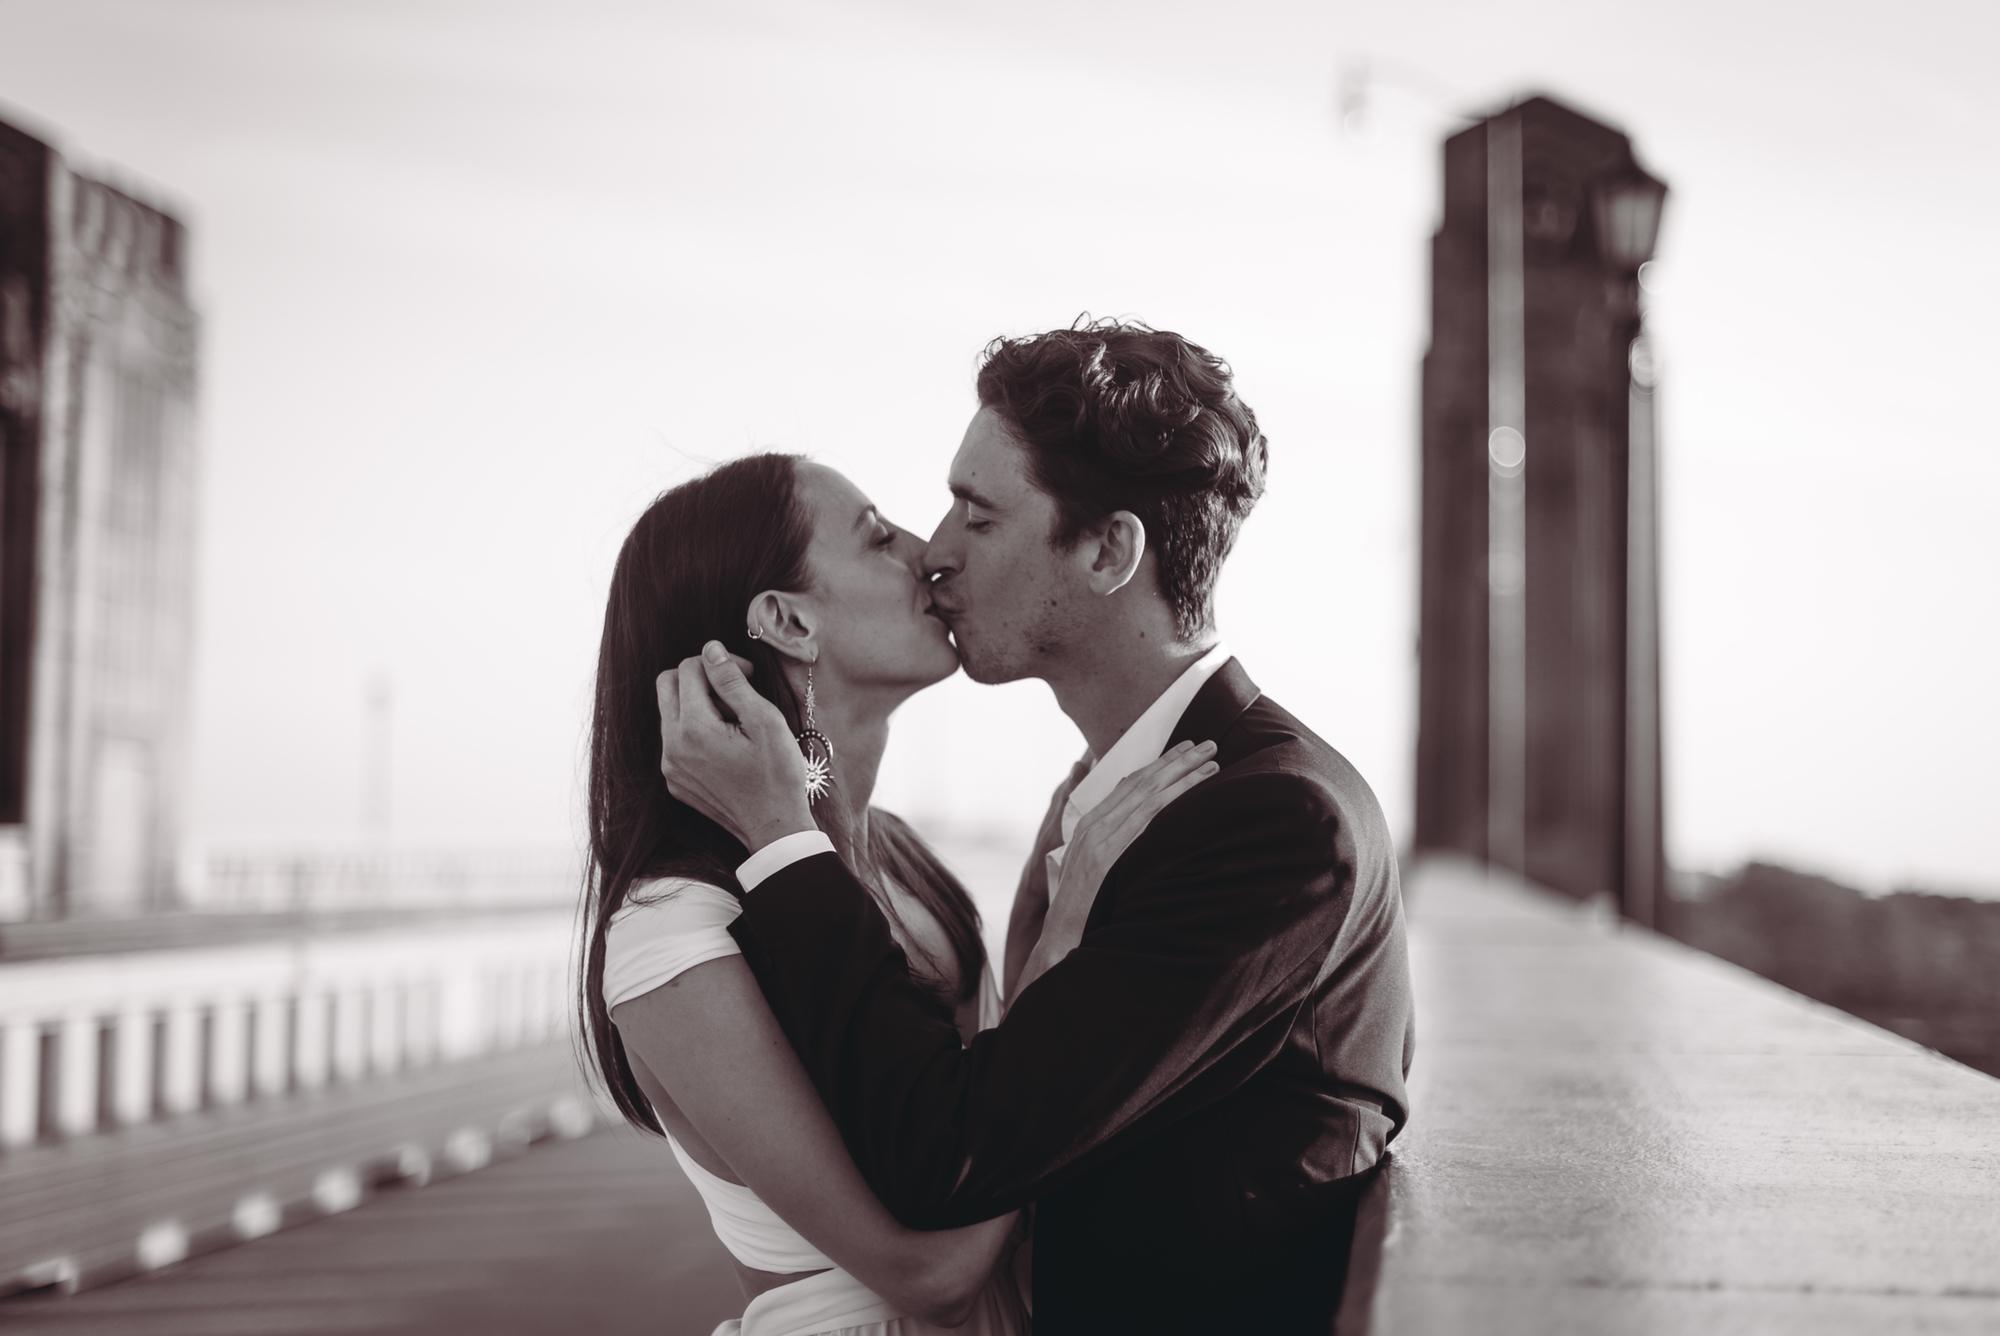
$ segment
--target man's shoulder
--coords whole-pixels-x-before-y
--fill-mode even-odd
[[[1202,787],[1216,786],[1215,797],[1230,799],[1232,804],[1274,802],[1300,815],[1315,814],[1335,820],[1356,842],[1391,848],[1386,821],[1376,794],[1356,766],[1342,753],[1267,694],[1260,694],[1218,742],[1219,775]]]

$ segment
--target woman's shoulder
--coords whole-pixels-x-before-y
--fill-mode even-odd
[[[691,878],[670,876],[633,885],[626,902],[607,922],[604,950],[603,991],[608,1008],[657,987],[698,964],[741,952],[728,930],[742,909],[735,896],[721,887]]]
[[[610,916],[609,924],[614,927],[637,919],[653,922],[706,921],[720,916],[724,922],[733,921],[741,911],[741,904],[734,893],[710,882],[686,876],[667,876],[636,882],[628,891],[623,905]]]
[[[638,881],[628,890],[625,902],[606,921],[607,948],[614,952],[637,943],[668,938],[724,934],[742,911],[738,897],[718,885],[691,877],[671,876]]]

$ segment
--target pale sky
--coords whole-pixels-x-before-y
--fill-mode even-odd
[[[1230,360],[1273,445],[1269,488],[1223,577],[1222,632],[1262,685],[1356,761],[1405,835],[1413,787],[1417,384],[1445,108],[1384,85],[1358,131],[1336,122],[1337,72],[1356,58],[1416,71],[1470,113],[1544,90],[1622,127],[1673,190],[1649,316],[1662,372],[1668,828],[1674,862],[1713,869],[1768,856],[1872,886],[2000,887],[2000,706],[1991,584],[2000,569],[2000,460],[1988,402],[1997,352],[1994,22],[1982,4],[1515,4],[1162,4],[741,4],[0,0],[0,102],[79,161],[161,201],[189,222],[205,337],[195,816],[209,844],[357,838],[361,831],[364,685],[379,670],[395,682],[395,833],[406,842],[566,842],[576,822],[589,682],[612,554],[651,496],[711,463],[758,447],[807,452],[845,471],[897,521],[925,533],[945,507],[944,469],[971,410],[974,358],[988,337],[1064,325],[1086,308],[1182,331]],[[921,824],[1028,832],[1080,742],[1039,684],[984,689],[956,678],[902,712],[879,797]]]

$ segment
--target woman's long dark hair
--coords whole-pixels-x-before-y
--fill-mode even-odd
[[[813,583],[807,559],[812,522],[797,493],[797,456],[765,453],[734,460],[658,496],[634,525],[615,561],[601,640],[590,736],[588,795],[589,847],[582,890],[578,1014],[589,1062],[624,1118],[643,1131],[661,1132],[609,1015],[602,993],[606,932],[610,919],[645,882],[674,875],[704,881],[741,894],[733,873],[748,851],[720,826],[671,796],[661,775],[656,677],[716,639],[755,666],[750,681],[799,730],[799,711],[776,651],[746,634],[750,600],[763,590],[804,591]],[[962,886],[902,822],[886,813],[871,813],[867,850],[853,849],[836,803],[820,803],[815,813],[850,865],[889,911],[878,885],[889,874],[933,914],[947,934],[960,972],[960,1000],[977,990],[985,961],[977,912]]]

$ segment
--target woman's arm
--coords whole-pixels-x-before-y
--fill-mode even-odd
[[[693,966],[659,987],[619,1004],[612,1013],[628,1051],[656,1077],[695,1128],[746,1184],[804,1237],[880,1295],[925,1320],[946,1325],[963,1319],[1009,1237],[1016,1216],[1009,1214],[956,1230],[914,1231],[899,1225],[866,1185],[741,955],[732,955]]]

